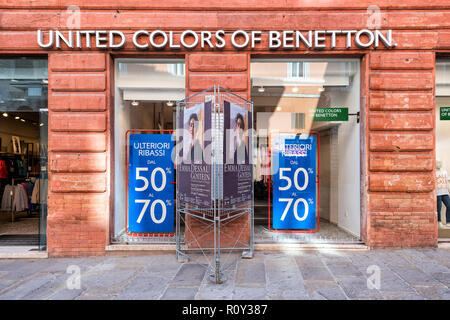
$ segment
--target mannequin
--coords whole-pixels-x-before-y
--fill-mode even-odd
[[[437,207],[438,223],[441,228],[447,228],[450,222],[450,199],[448,187],[448,175],[446,170],[443,170],[441,161],[437,159],[436,164],[436,185]],[[446,225],[441,222],[441,213],[442,203],[443,201],[446,208]]]

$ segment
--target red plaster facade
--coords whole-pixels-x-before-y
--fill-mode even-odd
[[[374,2],[341,0],[333,1],[275,0],[266,5],[254,0],[215,2],[202,0],[126,1],[109,0],[100,2],[81,0],[76,1],[81,10],[80,28],[84,30],[120,30],[126,34],[128,44],[120,50],[71,49],[67,48],[44,50],[37,45],[36,29],[67,31],[68,8],[74,1],[54,0],[39,1],[1,0],[0,5],[0,56],[19,55],[48,55],[49,81],[49,153],[48,256],[80,256],[103,255],[110,240],[113,189],[111,168],[113,161],[112,131],[114,127],[112,116],[114,76],[112,70],[114,57],[183,57],[186,62],[186,96],[217,84],[250,99],[250,57],[359,57],[361,61],[361,232],[364,242],[372,248],[387,247],[437,247],[437,228],[434,184],[435,154],[435,93],[434,76],[436,55],[450,53],[450,1],[380,0],[376,4],[381,10],[381,30],[392,29],[397,48],[361,49],[354,46],[346,50],[344,39],[339,39],[334,50],[268,50],[266,30],[321,30],[366,29],[369,17],[367,9]],[[230,45],[223,49],[163,50],[138,51],[131,43],[132,32],[139,30],[173,30],[178,38],[182,30],[263,30],[262,41],[253,49],[237,50]]]

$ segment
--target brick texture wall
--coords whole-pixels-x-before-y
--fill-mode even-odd
[[[372,247],[408,247],[435,246],[437,242],[435,203],[434,122],[434,76],[435,56],[433,52],[407,51],[403,52],[370,52],[368,127],[367,134],[369,150],[368,154],[369,170],[368,200],[369,204],[368,217],[368,244]]]
[[[253,0],[232,0],[224,2],[197,0],[181,3],[177,0],[153,1],[127,1],[109,0],[100,2],[80,0],[75,3],[81,8],[80,28],[84,30],[121,30],[127,35],[127,45],[119,51],[122,56],[153,57],[185,56],[187,65],[186,94],[195,93],[214,84],[219,84],[249,99],[249,55],[261,57],[362,57],[362,92],[361,107],[363,116],[362,163],[362,238],[372,247],[393,247],[437,246],[434,182],[434,67],[436,53],[450,53],[450,21],[446,8],[450,8],[450,0],[428,1],[413,0],[405,1],[380,0],[375,3],[380,9],[380,30],[392,29],[397,48],[390,50],[361,50],[357,47],[345,48],[345,39],[339,38],[333,51],[312,51],[302,48],[294,51],[268,50],[267,36],[252,50],[237,50],[230,46],[220,50],[200,49],[172,51],[164,50],[137,51],[130,42],[134,30],[173,30],[178,38],[182,30],[290,30],[335,30],[367,28],[371,17],[367,10],[373,1],[339,0],[335,1],[275,0],[269,3]],[[36,44],[36,29],[58,29],[66,32],[72,14],[66,9],[73,1],[50,0],[44,1],[0,1],[0,55],[49,55],[49,142],[50,172],[48,220],[48,251],[51,256],[102,255],[109,240],[110,200],[109,162],[112,149],[109,143],[110,74],[109,61],[118,51],[74,50],[43,50]]]
[[[191,94],[201,91],[214,85],[219,85],[247,99],[249,95],[249,57],[247,53],[240,54],[238,53],[231,54],[211,53],[194,53],[187,55],[188,80],[187,81],[188,85],[187,90]]]
[[[49,53],[49,94],[48,98],[49,114],[49,168],[48,231],[48,252],[50,256],[83,256],[103,254],[107,240],[108,213],[107,180],[108,139],[107,130],[108,126],[107,113],[108,108],[107,85],[107,61],[105,53],[56,53]]]

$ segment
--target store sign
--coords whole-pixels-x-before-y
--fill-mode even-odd
[[[312,230],[316,228],[316,181],[317,141],[315,136],[311,135],[306,137],[300,136],[293,138],[289,138],[281,136],[278,139],[278,145],[275,149],[274,157],[278,157],[278,163],[279,169],[273,174],[273,214],[272,223],[273,229],[282,230],[297,230],[301,229]]]
[[[440,120],[450,120],[450,107],[440,107]]]
[[[313,110],[311,110],[311,116],[313,117],[313,121],[348,121],[348,108],[342,107],[337,107],[333,108],[317,108]]]
[[[129,140],[129,161],[128,209],[128,231],[137,233],[146,232],[156,233],[157,232],[173,232],[174,220],[174,183],[173,163],[171,160],[171,155],[173,148],[172,136],[168,134],[131,134]]]
[[[339,40],[345,42],[345,48],[351,48],[353,44],[362,49],[371,48],[378,48],[381,44],[386,48],[392,48],[397,45],[392,36],[392,30],[385,31],[364,29],[360,30],[311,30],[307,31],[289,30],[280,31],[272,30],[267,32],[238,30],[227,33],[223,30],[211,31],[200,31],[186,30],[179,33],[172,31],[155,30],[151,31],[143,30],[134,31],[131,42],[136,49],[147,50],[151,48],[159,50],[165,49],[178,50],[182,48],[193,49],[200,47],[204,49],[222,49],[227,46],[227,42],[237,49],[252,49],[263,44],[270,50],[283,49],[296,49],[300,48],[320,50],[326,48],[335,49]],[[60,49],[62,44],[71,49],[91,48],[100,49],[121,49],[126,45],[127,39],[123,31],[113,30],[70,30],[63,32],[56,30],[37,30],[37,42],[40,47],[48,49],[54,48]]]

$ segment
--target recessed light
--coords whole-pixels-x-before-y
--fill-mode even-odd
[[[3,117],[8,117],[8,113],[5,112],[1,115],[3,115]]]
[[[20,121],[25,122],[26,120],[21,118]]]
[[[40,123],[41,128],[43,125],[44,127],[44,123]]]
[[[262,86],[258,88],[258,92],[259,92],[261,93],[265,91],[265,88]]]
[[[15,118],[13,119],[19,120],[21,118],[19,116],[15,116]]]
[[[138,106],[139,104],[139,102],[135,100],[134,99],[131,103],[132,106]]]
[[[276,109],[277,111],[281,111],[282,109],[279,105]]]
[[[292,92],[298,92],[298,87],[293,87],[292,90]]]

